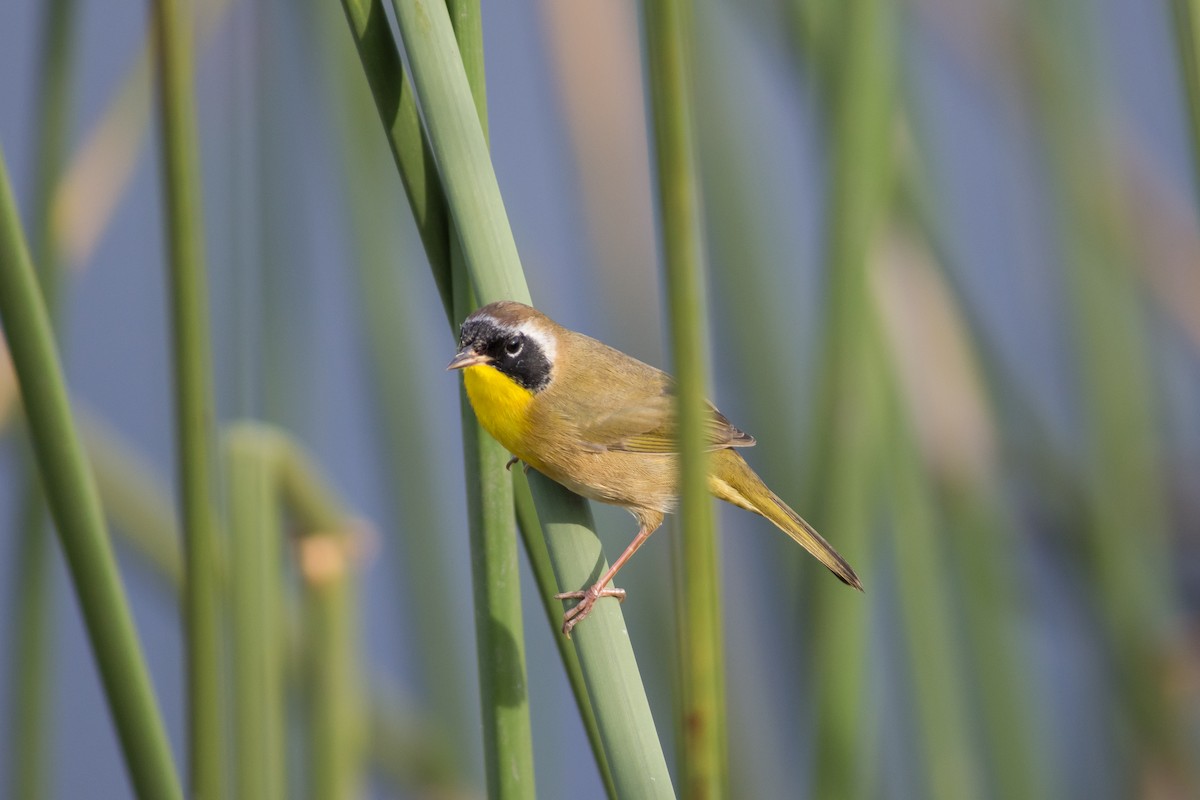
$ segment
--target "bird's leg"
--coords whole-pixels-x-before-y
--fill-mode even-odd
[[[579,599],[578,603],[564,613],[562,632],[568,639],[573,628],[589,615],[596,601],[602,597],[615,597],[623,603],[626,595],[625,590],[608,586],[611,580],[658,526],[643,524],[634,539],[617,560],[604,574],[599,580],[585,590],[555,594],[555,599],[563,600],[570,599]]]

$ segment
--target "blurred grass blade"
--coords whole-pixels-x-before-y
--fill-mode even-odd
[[[20,385],[42,481],[68,564],[135,791],[142,800],[183,798],[168,743],[109,541],[99,499],[76,431],[47,312],[22,233],[4,159],[0,153],[0,313]]]
[[[725,797],[729,790],[726,730],[724,656],[716,534],[707,482],[707,353],[703,215],[697,171],[693,108],[692,24],[690,0],[644,0],[643,7],[657,182],[674,369],[678,390],[679,428],[681,563],[681,725],[683,748],[681,794],[691,798]]]
[[[854,0],[844,5],[827,35],[837,37],[825,52],[838,55],[838,63],[829,67],[839,79],[831,91],[831,123],[826,137],[831,151],[825,269],[825,321],[816,391],[811,477],[816,521],[862,577],[869,596],[872,585],[870,533],[875,512],[871,482],[882,454],[884,386],[877,356],[879,333],[867,287],[868,264],[891,189],[893,38],[890,4],[883,0]],[[873,742],[874,715],[866,701],[868,605],[862,597],[846,595],[846,588],[822,575],[816,587],[814,640],[821,643],[815,662],[817,741],[815,788],[816,797],[860,798],[868,794],[868,777],[858,765],[869,756]]]
[[[1086,536],[1092,587],[1105,624],[1118,687],[1116,699],[1132,733],[1113,743],[1128,761],[1126,795],[1149,773],[1186,794],[1195,794],[1195,765],[1188,753],[1178,709],[1165,692],[1165,637],[1178,601],[1170,579],[1162,455],[1156,431],[1154,388],[1140,294],[1136,288],[1120,183],[1111,168],[1113,140],[1105,124],[1090,44],[1092,10],[1065,2],[1025,4],[1034,47],[1043,69],[1030,89],[1040,116],[1058,219],[1063,268],[1081,388],[1080,399],[1086,442]]]
[[[1200,214],[1200,0],[1172,0],[1176,45],[1181,83],[1185,91],[1184,103],[1188,118],[1193,172],[1193,200]]]
[[[192,29],[179,0],[154,0],[152,19],[159,70],[162,174],[168,256],[178,461],[186,573],[184,605],[190,790],[195,796],[206,799],[223,797],[225,776],[220,686],[218,552],[211,368],[207,286],[204,265],[201,190],[193,94]]]
[[[281,604],[285,596],[281,572],[281,533],[277,479],[270,441],[251,426],[233,426],[224,438],[224,455],[227,490],[229,545],[228,597],[231,640],[234,765],[236,796],[245,800],[282,800],[286,797],[284,753],[285,727],[283,684],[283,617]]]
[[[308,454],[292,440],[277,434],[276,463],[282,500],[300,528],[300,564],[306,617],[313,627],[305,642],[305,696],[310,704],[309,747],[311,792],[314,800],[351,800],[361,796],[364,779],[363,769],[367,753],[367,721],[361,689],[363,675],[359,663],[355,566],[364,546],[363,524],[352,518]]]
[[[521,470],[513,470],[515,507],[517,522],[550,629],[555,632],[561,625],[562,604],[553,597],[558,591],[549,554],[527,478]],[[603,744],[577,654],[570,639],[554,635],[554,641],[560,655],[590,745],[608,797],[615,800],[618,796],[603,748]]]
[[[14,528],[18,541],[11,571],[14,594],[10,684],[11,728],[9,754],[12,797],[34,800],[52,795],[48,753],[53,708],[49,692],[54,680],[54,659],[50,657],[54,616],[51,539],[44,497],[31,456],[23,459],[18,522]],[[59,247],[50,223],[52,195],[62,169],[70,118],[70,72],[74,62],[72,44],[77,5],[73,0],[52,0],[44,5],[36,96],[38,100],[33,133],[37,142],[31,222],[33,255],[52,326],[57,316],[61,263]],[[0,428],[5,413],[0,407]]]
[[[959,604],[952,595],[946,559],[937,539],[940,531],[924,467],[894,389],[888,389],[888,423],[889,437],[886,473],[889,478],[898,577],[897,581],[918,724],[920,728],[927,784],[925,796],[937,800],[983,797],[985,785],[980,773],[968,717],[968,690],[961,653],[956,645],[956,621],[951,611]]]
[[[52,202],[50,225],[55,237],[62,242],[64,258],[70,267],[83,267],[94,251],[131,181],[150,118],[152,45],[147,41],[123,76],[119,89],[99,120],[88,132],[73,156],[61,182],[56,185]],[[209,0],[196,4],[198,37],[201,42],[210,41],[230,4],[230,0]],[[154,38],[151,30],[147,40]]]
[[[617,602],[597,603],[586,621],[571,633],[593,704],[600,735],[619,798],[671,798],[675,796],[627,631]],[[588,502],[577,495],[562,491],[558,485],[531,469],[529,482],[559,586],[586,586],[598,579],[608,567],[593,531],[594,524]]]

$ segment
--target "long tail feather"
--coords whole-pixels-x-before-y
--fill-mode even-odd
[[[710,492],[720,499],[765,517],[795,540],[843,582],[861,591],[863,587],[854,570],[820,534],[776,495],[772,492],[737,452],[727,449],[713,454],[709,483]]]

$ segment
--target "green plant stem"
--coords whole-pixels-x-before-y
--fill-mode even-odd
[[[1192,159],[1194,199],[1200,211],[1200,0],[1172,0],[1176,45],[1181,82],[1185,92],[1185,105],[1188,118]]]
[[[1085,467],[1086,537],[1093,591],[1107,628],[1118,686],[1116,697],[1132,729],[1122,748],[1130,769],[1124,794],[1133,793],[1139,770],[1163,770],[1165,780],[1178,782],[1181,795],[1194,794],[1196,776],[1176,706],[1164,691],[1163,639],[1177,602],[1171,583],[1162,578],[1170,573],[1164,488],[1147,338],[1124,218],[1119,178],[1107,168],[1113,161],[1104,129],[1087,34],[1092,23],[1085,8],[1063,2],[1027,3],[1027,12],[1037,33],[1033,40],[1043,79],[1030,88],[1042,121],[1048,163],[1053,166],[1050,185],[1056,205],[1070,317],[1081,384],[1081,414],[1087,438]]]
[[[952,611],[958,604],[949,587],[946,557],[937,538],[942,529],[938,522],[930,487],[894,382],[890,381],[887,390],[889,443],[885,471],[889,479],[893,526],[895,532],[900,606],[906,633],[906,645],[914,687],[914,700],[921,737],[927,783],[925,796],[937,800],[984,797],[984,785],[972,741],[972,731],[967,719],[968,691]]]
[[[134,788],[140,799],[182,798],[165,732],[107,534],[99,498],[77,434],[48,315],[22,233],[4,159],[0,153],[0,312],[20,386],[43,486],[67,561]]]
[[[314,571],[311,559],[302,559],[305,616],[312,621],[312,631],[305,644],[307,669],[305,694],[310,704],[309,748],[311,796],[316,800],[352,800],[360,796],[367,742],[366,712],[361,693],[362,674],[358,662],[358,638],[356,622],[356,587],[354,563],[357,551],[362,545],[361,525],[351,517],[307,453],[289,439],[278,435],[277,464],[282,499],[301,529],[301,547],[318,546],[326,563]]]
[[[513,478],[516,515],[518,525],[550,629],[556,631],[561,623],[562,603],[554,598],[558,590],[549,554],[527,478],[522,471],[514,470]],[[561,636],[553,636],[572,690],[581,719],[608,797],[613,800],[618,796],[603,748],[603,744],[577,654],[570,640]]]
[[[404,70],[382,0],[341,0],[348,23],[420,236],[448,318],[452,318],[452,295],[449,252],[451,237],[445,198],[430,149],[422,128],[414,94],[408,75]]]
[[[479,303],[507,299],[529,303],[531,298],[520,267],[520,261],[491,161],[474,94],[458,48],[444,0],[392,0],[421,107],[430,146],[451,217],[456,221],[457,234]]]
[[[460,386],[460,412],[462,421],[469,524],[486,777],[489,798],[531,798],[535,796],[534,769],[512,483],[504,468],[509,456],[501,445],[485,433],[476,419],[464,388]],[[479,0],[446,0],[464,70],[469,83],[480,130],[487,137],[487,116],[481,17]],[[476,306],[458,236],[453,236],[450,243],[455,323],[460,323]]]
[[[681,667],[682,795],[691,798],[716,798],[728,794],[727,743],[725,739],[725,686],[716,534],[707,486],[707,354],[702,209],[696,161],[692,100],[691,27],[690,3],[679,0],[645,0],[643,7],[666,284],[669,303],[671,343],[678,391],[682,549]]]
[[[53,662],[50,656],[53,587],[50,559],[49,521],[46,506],[32,463],[25,476],[17,528],[19,536],[13,567],[15,610],[11,652],[13,656],[9,700],[11,710],[10,797],[34,800],[51,797],[47,747],[50,716],[50,686],[53,674]]]
[[[32,458],[24,458],[24,478],[17,533],[19,538],[12,569],[15,592],[11,678],[12,737],[10,768],[12,797],[37,800],[52,795],[52,779],[47,767],[52,710],[53,660],[50,656],[54,615],[53,588],[50,553],[51,539],[44,497]],[[77,15],[75,0],[53,0],[44,5],[38,88],[38,104],[34,130],[37,142],[31,222],[34,259],[38,268],[42,293],[53,324],[57,315],[61,262],[51,223],[51,203],[62,170],[70,113],[70,71],[74,62],[71,44]]]
[[[192,33],[189,19],[178,0],[155,0],[152,13],[159,66],[159,97],[163,187],[166,215],[178,459],[186,573],[184,613],[186,644],[186,667],[189,771],[191,794],[205,800],[224,796],[224,766],[221,712],[217,556],[218,546],[215,491],[211,367],[207,289],[204,263],[198,155],[192,84]]]
[[[614,602],[598,602],[585,622],[571,633],[595,711],[597,724],[619,798],[671,798],[675,796],[619,604]],[[596,580],[607,568],[586,499],[562,489],[540,473],[530,470],[529,483],[559,586],[585,586]]]
[[[284,762],[285,729],[283,685],[283,633],[280,525],[275,471],[270,452],[253,429],[234,427],[226,437],[224,458],[227,483],[229,546],[229,606],[231,627],[234,766],[236,796],[248,800],[281,800],[286,796]]]
[[[430,149],[436,156],[446,200],[458,224],[464,259],[480,302],[504,299],[530,300],[466,74],[453,39],[453,31],[447,10],[439,2],[421,3],[402,0],[395,5],[429,137]],[[629,707],[646,707],[646,713],[636,715],[638,736],[624,741],[639,743],[640,759],[650,766],[634,774],[620,775],[611,747],[627,747],[615,737],[602,736],[616,786],[640,787],[644,794],[622,792],[619,796],[671,795],[666,763],[632,657],[619,661],[628,672],[619,681],[608,678],[614,664],[608,654],[629,646],[623,624],[597,624],[587,636],[594,639],[592,647],[577,650],[601,731],[627,717]],[[572,536],[546,537],[560,587],[577,588],[594,579],[600,546],[592,528],[574,527]],[[550,485],[534,496],[543,519],[563,505],[583,502],[564,488]],[[600,603],[576,636],[591,626],[599,614],[621,616],[614,604]],[[630,771],[639,761],[622,759],[621,766]],[[371,61],[364,59],[364,69],[375,69]],[[384,112],[385,127],[391,117]]]
[[[832,123],[827,137],[831,150],[828,238],[826,244],[826,318],[816,395],[811,475],[818,528],[826,531],[859,572],[870,592],[870,532],[874,514],[869,483],[881,456],[882,414],[876,343],[877,330],[867,282],[869,257],[890,190],[892,36],[887,5],[881,0],[854,0],[842,6],[835,46],[824,52],[840,54],[837,85],[831,93]],[[872,740],[873,715],[864,700],[866,692],[868,605],[862,598],[847,597],[842,586],[824,580],[816,586],[814,641],[822,642],[816,657],[814,683],[821,688],[816,700],[818,743],[816,759],[815,790],[818,797],[858,798],[868,793],[867,776],[860,766],[864,746]]]

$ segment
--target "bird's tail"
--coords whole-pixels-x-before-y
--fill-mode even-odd
[[[823,564],[843,582],[861,591],[862,585],[854,570],[817,531],[771,491],[738,453],[730,448],[713,453],[709,479],[709,490],[715,497],[765,517],[790,536]]]

